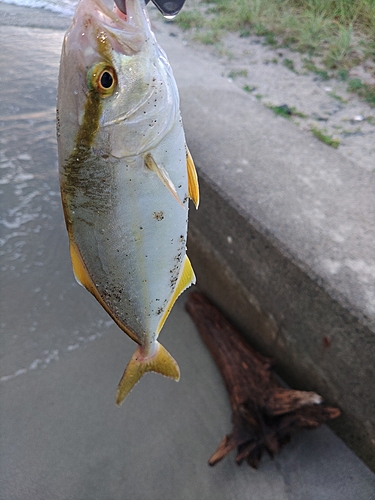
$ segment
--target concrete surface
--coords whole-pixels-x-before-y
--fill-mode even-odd
[[[230,427],[229,403],[218,372],[183,307],[183,298],[177,303],[161,335],[161,341],[180,363],[182,378],[178,384],[156,375],[145,376],[119,410],[114,403],[116,387],[125,365],[134,350],[134,343],[117,328],[91,296],[75,283],[71,269],[58,189],[54,115],[56,86],[62,31],[1,25],[0,77],[1,183],[1,311],[0,500],[48,500],[187,499],[318,500],[375,499],[375,476],[345,444],[326,427],[297,435],[274,461],[265,456],[258,471],[236,466],[230,457],[214,468],[207,467],[207,460]],[[33,12],[29,18],[43,24],[43,12]],[[190,138],[199,160],[199,145]],[[193,224],[192,233],[200,231],[199,221]],[[203,173],[201,186],[206,193],[205,178]],[[226,283],[233,278],[228,267]],[[205,131],[196,130],[203,140]],[[204,252],[211,247],[202,243]],[[226,211],[222,215],[225,230]]]

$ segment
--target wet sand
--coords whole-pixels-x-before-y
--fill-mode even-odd
[[[207,460],[230,427],[229,403],[218,372],[183,307],[184,299],[179,300],[161,334],[161,341],[179,362],[182,374],[179,384],[155,375],[144,377],[119,410],[114,403],[117,383],[136,346],[113,323],[91,296],[74,282],[59,195],[55,132],[55,95],[61,43],[67,20],[41,10],[26,9],[0,4],[0,50],[1,210],[1,338],[2,360],[0,370],[1,397],[0,420],[0,500],[65,499],[69,500],[178,499],[325,500],[370,500],[375,498],[375,475],[327,428],[299,433],[274,461],[265,456],[258,471],[236,466],[231,457],[214,468],[208,468]]]

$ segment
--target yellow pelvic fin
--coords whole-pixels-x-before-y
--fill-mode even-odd
[[[157,327],[156,334],[158,336],[167,318],[177,299],[186,288],[195,283],[196,278],[189,258],[185,254],[184,262],[181,270],[180,275],[175,288],[172,296]]]
[[[150,169],[151,171],[155,172],[164,185],[180,205],[183,207],[183,205],[179,197],[176,189],[167,171],[163,166],[159,166],[155,161],[151,153],[147,153],[144,158],[145,163],[146,167]]]
[[[79,252],[74,243],[70,240],[70,253],[74,275],[78,283],[83,286],[95,296],[96,296],[97,292],[87,271],[83,263]]]
[[[120,381],[118,387],[117,392],[116,405],[120,406],[133,387],[146,372],[155,372],[178,381],[180,377],[180,371],[177,363],[167,350],[160,344],[156,341],[156,353],[149,357],[142,356],[141,347],[136,350],[128,364]]]
[[[194,203],[196,209],[198,209],[200,198],[199,193],[199,189],[198,178],[193,159],[187,146],[186,147],[186,159],[187,163],[188,183],[188,191],[189,197]]]

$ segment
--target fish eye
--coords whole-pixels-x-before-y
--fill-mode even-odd
[[[102,88],[107,90],[111,88],[113,84],[114,80],[110,72],[106,70],[102,72],[100,79],[100,84]]]
[[[92,67],[89,71],[87,76],[87,80],[88,86],[90,90],[95,90],[103,97],[108,97],[112,95],[117,85],[117,76],[114,68],[105,63],[98,63]]]

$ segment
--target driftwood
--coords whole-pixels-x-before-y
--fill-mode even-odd
[[[264,451],[266,451],[273,457],[285,443],[289,441],[293,432],[301,428],[317,428],[323,423],[340,415],[339,409],[322,405],[322,399],[317,393],[292,390],[283,387],[272,372],[274,361],[261,355],[247,344],[243,338],[220,312],[201,293],[193,292],[188,295],[186,308],[195,323],[200,334],[211,353],[223,377],[230,399],[232,410],[232,432],[223,439],[218,448],[209,461],[209,465],[215,465],[232,450],[237,448],[238,452],[236,462],[240,465],[245,459],[252,467],[256,468]]]

